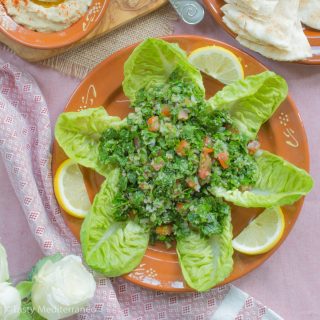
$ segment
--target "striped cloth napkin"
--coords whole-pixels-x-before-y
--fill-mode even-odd
[[[70,232],[65,224],[53,193],[51,165],[51,148],[52,142],[50,121],[46,102],[36,82],[31,76],[20,71],[9,63],[5,63],[0,58],[0,151],[17,196],[23,209],[31,230],[45,255],[50,255],[56,253],[81,255],[80,245]],[[114,320],[118,319],[139,320],[149,319],[160,320],[166,319],[219,320],[271,320],[282,318],[250,296],[232,285],[225,285],[211,290],[205,293],[196,293],[172,294],[144,289],[125,281],[121,277],[113,280],[96,275],[97,287],[96,295],[90,306],[77,316],[80,320],[97,319]]]

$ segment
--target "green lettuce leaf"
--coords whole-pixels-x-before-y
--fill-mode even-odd
[[[22,300],[29,297],[31,294],[33,282],[31,281],[21,281],[21,282],[17,284],[16,289],[18,290]]]
[[[232,257],[233,253],[232,242],[232,232],[231,215],[224,216],[223,226],[223,230],[220,235],[216,235],[208,239],[202,237],[197,233],[193,232],[185,238],[177,240],[177,251],[182,272],[185,280],[190,287],[198,291],[204,291],[208,290],[222,281],[230,274],[233,269],[233,261]]]
[[[215,94],[209,101],[210,105],[215,109],[225,110],[229,110],[233,122],[240,132],[246,135],[251,139],[255,139],[256,136],[262,124],[268,120],[273,114],[286,97],[288,92],[288,87],[286,81],[280,76],[270,71],[267,71],[256,75],[246,77],[244,80],[240,80],[226,86],[220,91]]]
[[[86,262],[91,268],[110,277],[120,276],[133,270],[141,261],[147,248],[149,240],[149,231],[132,221],[115,221],[114,214],[115,209],[112,203],[115,196],[118,191],[119,169],[113,169],[107,174],[105,182],[103,183],[99,192],[95,197],[92,207],[83,224],[81,230],[81,241],[83,254]]]
[[[310,175],[304,170],[297,167],[280,157],[266,151],[262,151],[256,158],[258,166],[258,178],[256,184],[251,190],[243,192],[239,190],[226,190],[222,188],[216,187],[211,188],[211,192],[218,197],[223,197],[224,199],[242,207],[267,207],[288,205],[292,204],[312,190],[313,185],[313,181]]]
[[[204,96],[205,89],[203,85],[201,73],[193,66],[189,63],[185,52],[176,44],[172,44],[160,39],[147,39],[138,46],[134,50],[124,65],[124,74],[123,89],[126,96],[134,103],[137,91],[153,83],[153,85],[166,83],[172,72],[177,68],[182,72],[181,78],[193,81],[199,89],[199,92]]]
[[[98,159],[99,151],[99,141],[102,134],[105,130],[111,127],[118,128],[126,125],[126,120],[122,120],[118,117],[110,116],[102,106],[98,108],[92,108],[77,112],[72,112],[62,113],[58,118],[55,128],[55,136],[57,141],[68,157],[72,159],[82,166],[90,168],[105,176],[109,170],[111,166],[102,164]]]

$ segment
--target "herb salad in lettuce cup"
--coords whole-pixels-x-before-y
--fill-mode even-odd
[[[232,228],[230,203],[245,207],[269,207],[293,203],[311,190],[313,183],[308,173],[271,153],[260,149],[256,137],[261,125],[268,120],[287,96],[287,85],[284,79],[270,71],[248,77],[225,87],[211,98],[206,101],[202,77],[199,71],[189,63],[185,53],[179,46],[157,39],[148,39],[135,49],[125,64],[123,89],[134,111],[124,119],[108,115],[103,107],[60,114],[55,131],[56,140],[69,158],[81,165],[94,170],[106,177],[81,228],[81,241],[84,258],[91,268],[109,277],[119,276],[130,272],[139,265],[149,244],[160,240],[169,247],[175,244],[184,279],[191,288],[204,292],[224,280],[233,270]]]

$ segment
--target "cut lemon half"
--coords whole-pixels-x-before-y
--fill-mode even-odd
[[[239,235],[233,239],[232,244],[234,249],[242,253],[250,255],[262,254],[268,251],[274,247],[278,243],[282,236],[285,228],[285,223],[284,216],[280,207],[273,207],[264,210],[259,216],[252,221],[250,223],[247,227],[243,229]]]
[[[242,65],[238,57],[232,52],[222,47],[218,46],[207,46],[194,50],[189,56],[189,62],[201,71],[206,74],[212,77],[225,84],[229,84],[233,82],[244,78],[244,73]]]
[[[76,163],[70,159],[68,159],[61,164],[58,169],[55,175],[54,180],[54,189],[57,200],[60,206],[69,214],[75,217],[80,218],[84,218],[88,213],[90,209],[91,205],[84,182],[82,173],[77,163]]]

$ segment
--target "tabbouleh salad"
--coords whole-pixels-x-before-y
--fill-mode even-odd
[[[203,238],[222,233],[221,222],[224,216],[230,214],[230,207],[222,200],[213,196],[209,191],[210,186],[220,186],[229,190],[241,188],[246,189],[255,184],[257,177],[257,165],[253,155],[259,147],[258,141],[251,141],[236,130],[227,111],[208,112],[208,102],[198,93],[193,82],[182,80],[177,69],[166,84],[150,86],[139,91],[133,106],[135,112],[129,114],[127,118],[128,127],[117,130],[113,128],[107,129],[101,136],[99,150],[99,160],[104,163],[114,163],[121,168],[121,176],[118,193],[114,200],[116,208],[115,216],[118,221],[125,221],[130,217],[142,225],[148,225],[151,231],[151,243],[157,240],[164,241],[169,247],[173,239],[187,236],[191,230],[198,230]]]

